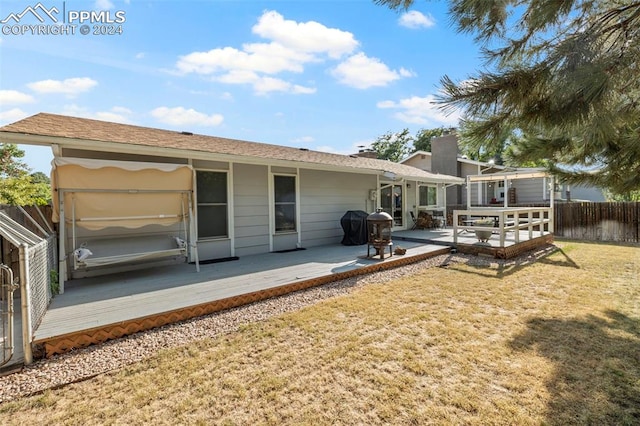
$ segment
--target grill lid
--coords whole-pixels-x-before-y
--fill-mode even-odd
[[[375,211],[377,212],[372,213],[367,216],[367,221],[383,222],[392,221],[393,219],[389,214],[385,212],[380,208],[379,208]]]

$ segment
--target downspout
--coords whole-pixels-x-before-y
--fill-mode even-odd
[[[31,330],[30,289],[28,285],[29,281],[28,270],[29,272],[28,261],[28,246],[25,244],[21,244],[19,250],[21,301],[22,330],[23,348],[25,364],[27,365],[33,363],[33,357],[31,345]]]

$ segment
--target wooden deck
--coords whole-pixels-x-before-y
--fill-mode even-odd
[[[69,281],[64,294],[56,296],[35,333],[34,344],[48,356],[144,330],[303,289],[356,275],[399,266],[448,252],[451,248],[422,242],[395,242],[408,250],[404,256],[394,255],[383,260],[366,258],[366,246],[334,246],[318,247],[285,253],[271,253],[246,257],[226,262],[201,265],[201,271],[196,273],[192,265],[186,264]]]
[[[456,248],[460,253],[477,254],[481,254],[503,259],[507,259],[515,257],[522,253],[540,246],[553,242],[553,234],[546,233],[542,235],[537,231],[531,234],[527,231],[519,231],[517,238],[515,232],[508,232],[505,237],[504,245],[500,245],[499,235],[495,234],[485,243],[480,243],[472,230],[458,229],[457,243],[454,243],[454,230],[449,227],[441,229],[420,229],[394,232],[393,237],[396,244],[405,241],[420,242],[430,244],[445,245],[449,247]]]
[[[500,248],[498,239],[492,237],[488,243],[478,243],[473,231],[459,232],[457,246],[453,242],[453,229],[400,231],[393,233],[394,247],[400,246],[407,249],[406,255],[394,255],[383,260],[366,257],[367,246],[350,246],[334,245],[282,253],[270,253],[246,257],[221,263],[201,264],[201,272],[196,272],[192,265],[184,264],[68,281],[64,294],[55,297],[34,335],[35,352],[49,356],[156,327],[273,297],[357,275],[400,266],[441,254],[449,253],[453,246],[460,252],[490,255],[494,257],[508,258],[552,241],[553,235],[549,234],[530,239],[528,232],[522,232],[517,243],[513,234]]]

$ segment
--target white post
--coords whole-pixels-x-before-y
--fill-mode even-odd
[[[447,184],[442,184],[443,195],[444,215],[444,226],[446,229],[447,219],[447,196],[446,198],[447,190]]]
[[[33,357],[31,345],[31,336],[32,332],[30,302],[30,289],[28,285],[29,281],[29,265],[28,246],[24,243],[19,247],[20,269],[21,306],[23,347],[25,364],[31,364],[33,361]]]
[[[192,199],[191,192],[188,192],[188,205],[189,237],[189,244],[192,249],[192,255],[194,259],[196,267],[196,272],[200,272],[199,257],[195,227],[193,216]]]
[[[453,240],[454,244],[457,244],[458,228],[458,210],[454,210],[453,215],[453,225],[452,223],[453,229]]]
[[[60,294],[64,294],[64,285],[67,279],[67,265],[66,242],[66,224],[64,200],[64,190],[58,189],[59,205],[59,243],[58,265],[59,290]]]
[[[507,208],[508,206],[508,180],[505,176],[504,180],[503,193],[503,202],[504,208]]]
[[[482,204],[482,181],[478,181],[477,188],[478,193],[477,196],[478,202],[478,206],[481,206]],[[482,173],[479,161],[478,163],[478,175],[481,175]]]
[[[500,240],[500,247],[504,247],[505,245],[505,224],[506,226],[505,216],[506,212],[504,210],[500,212],[499,217]]]
[[[551,176],[550,182],[551,186],[550,195],[550,202],[549,223],[549,233],[554,233],[554,208],[555,202],[554,198],[555,186],[555,177]]]

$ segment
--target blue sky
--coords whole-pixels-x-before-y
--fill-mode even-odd
[[[446,116],[432,103],[443,74],[462,81],[482,66],[479,50],[469,35],[457,34],[450,22],[444,1],[418,1],[410,11],[392,11],[369,0],[241,1],[144,1],[140,0],[58,1],[1,1],[0,21],[5,20],[0,37],[0,126],[42,111],[104,120],[347,154],[352,153],[384,133],[408,128],[414,135],[419,129],[457,125],[457,114]],[[23,146],[31,170],[49,172],[52,155],[49,148]],[[31,34],[28,25],[41,24],[31,12],[18,16],[29,7],[34,8],[38,11],[46,26],[75,25],[74,34]],[[82,24],[71,12],[95,12]],[[48,10],[58,21],[56,25],[41,11]],[[80,25],[88,25],[89,35],[80,34]],[[93,31],[118,32],[122,34],[100,35]]]

